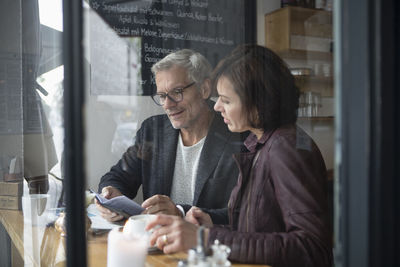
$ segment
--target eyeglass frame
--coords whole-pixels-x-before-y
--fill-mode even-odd
[[[182,101],[183,99],[183,93],[185,89],[187,89],[196,84],[196,82],[191,82],[191,83],[183,87],[174,88],[167,93],[158,93],[156,92],[155,94],[151,95],[151,97],[155,103],[156,104],[160,106],[162,106],[164,105],[167,98],[168,96],[168,99],[175,103],[178,103]],[[180,100],[177,101],[170,96],[169,95],[170,92],[175,92],[176,94],[180,94]],[[164,96],[165,98],[163,103],[159,103],[155,100],[155,96]]]

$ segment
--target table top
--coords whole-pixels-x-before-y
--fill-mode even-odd
[[[8,233],[15,247],[25,262],[35,266],[39,266],[43,267],[48,266],[65,266],[66,261],[65,252],[65,239],[54,227],[34,226],[24,223],[24,218],[21,211],[7,210],[0,210],[0,221],[3,225]],[[107,234],[99,235],[88,234],[87,238],[88,254],[87,252],[88,262],[88,266],[107,267]],[[147,255],[146,262],[146,267],[168,267],[177,266],[179,260],[183,260],[187,257],[186,253],[165,254],[161,253]],[[233,266],[243,267],[250,266],[267,266],[265,265],[257,265],[233,264]]]

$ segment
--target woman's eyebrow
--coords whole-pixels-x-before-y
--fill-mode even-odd
[[[228,96],[224,95],[218,94],[218,96],[226,99],[230,99]]]

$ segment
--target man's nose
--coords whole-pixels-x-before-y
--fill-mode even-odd
[[[163,108],[166,109],[170,108],[171,107],[176,106],[177,103],[176,102],[172,100],[167,96],[165,99],[165,101],[163,105]]]

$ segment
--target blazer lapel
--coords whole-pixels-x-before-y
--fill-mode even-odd
[[[219,160],[231,135],[225,126],[223,122],[221,117],[216,113],[206,138],[201,154],[199,162],[194,194],[193,205],[197,205],[196,204],[206,182],[209,179]]]
[[[163,163],[159,166],[163,166],[163,176],[159,179],[162,184],[162,194],[170,195],[172,185],[174,166],[175,168],[176,151],[179,131],[173,128],[168,118],[164,126],[163,136],[160,136],[160,142],[164,143],[160,145],[162,145],[163,149],[160,159]]]

